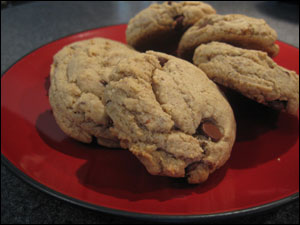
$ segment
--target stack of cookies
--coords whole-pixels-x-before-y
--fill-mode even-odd
[[[272,108],[296,115],[299,107],[299,76],[294,72],[278,66],[270,57],[277,55],[280,48],[275,44],[277,33],[262,20],[239,15],[217,15],[215,10],[207,4],[200,2],[166,2],[162,4],[154,4],[139,13],[129,21],[126,36],[129,46],[103,38],[98,38],[77,42],[66,46],[55,55],[51,70],[51,83],[49,97],[55,119],[62,130],[69,136],[82,142],[89,143],[96,137],[98,144],[108,147],[127,149],[134,154],[151,174],[173,177],[186,177],[189,183],[200,183],[206,181],[209,175],[222,166],[229,159],[236,135],[236,123],[232,108],[217,85],[221,85],[235,90],[247,97]]]

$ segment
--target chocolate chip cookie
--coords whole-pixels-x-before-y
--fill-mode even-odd
[[[277,38],[277,33],[262,19],[251,18],[244,15],[234,14],[228,15],[209,15],[201,19],[185,32],[180,41],[178,49],[178,56],[188,60],[192,60],[194,51],[200,44],[212,42],[212,41],[225,42],[235,46],[249,49],[260,50],[267,52],[272,57],[276,56],[279,50],[279,46],[275,42]]]
[[[150,174],[174,177],[187,177],[188,183],[197,183],[204,182],[212,172],[223,165],[228,160],[235,139],[236,125],[232,109],[217,87],[200,69],[188,62],[169,55],[152,51],[148,51],[120,61],[111,74],[109,84],[105,87],[104,96],[104,102],[107,113],[113,121],[114,127],[110,130],[113,134],[117,135],[123,148],[128,148],[144,165]]]
[[[49,93],[49,98],[53,113],[59,127],[69,136],[82,142],[89,143],[92,141],[92,136],[96,137],[99,144],[109,147],[119,147],[119,140],[111,134],[108,128],[112,126],[112,122],[106,113],[102,100],[103,91],[109,80],[108,76],[115,65],[123,58],[131,54],[135,54],[135,51],[124,45],[115,41],[101,38],[87,40],[73,43],[65,47],[54,56],[54,61],[51,66],[50,79],[51,83]]]
[[[285,111],[296,116],[299,106],[299,76],[293,71],[288,70],[276,64],[265,52],[254,50],[241,49],[224,43],[212,42],[212,43],[200,45],[196,50],[193,58],[194,64],[203,70],[207,75],[210,78],[217,83],[235,90],[247,97],[263,104],[279,110]]]
[[[136,49],[141,51],[150,50],[158,50],[167,52],[171,52],[173,48],[176,50],[179,40],[184,30],[185,30],[201,18],[207,15],[215,13],[215,10],[208,4],[200,2],[165,2],[162,4],[153,4],[140,12],[129,21],[126,34],[127,43]]]

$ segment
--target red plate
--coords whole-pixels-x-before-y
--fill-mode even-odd
[[[110,149],[95,145],[82,144],[66,136],[58,127],[51,112],[47,94],[49,83],[48,77],[53,55],[64,46],[72,42],[95,37],[104,37],[124,42],[126,25],[117,25],[88,31],[66,37],[43,46],[21,59],[7,70],[1,81],[1,141],[2,161],[20,177],[27,182],[44,191],[55,196],[73,203],[101,211],[122,215],[154,219],[165,219],[188,220],[226,217],[234,215],[241,215],[266,210],[298,198],[299,194],[299,114],[295,117],[283,113],[277,114],[252,102],[247,103],[247,110],[235,110],[238,124],[237,141],[234,146],[231,158],[224,167],[215,172],[206,183],[198,185],[187,185],[184,180],[149,175],[139,161],[126,150]],[[299,49],[278,41],[281,49],[280,53],[275,60],[281,65],[299,73]],[[238,107],[243,108],[243,104]]]

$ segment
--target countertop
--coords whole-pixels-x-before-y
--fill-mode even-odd
[[[71,2],[31,2],[20,4],[10,4],[5,8],[1,10],[1,74],[20,58],[37,48],[47,43],[67,35],[90,29],[111,25],[127,23],[129,19],[142,9],[148,6],[152,2],[106,2],[102,1],[94,2]],[[1,223],[54,223],[121,224],[149,223],[145,221],[140,221],[93,211],[70,204],[41,192],[26,184],[9,171],[5,166],[1,164]],[[233,1],[223,2],[211,1],[210,4],[221,14],[238,13],[264,19],[278,32],[278,39],[295,46],[299,48],[299,5],[280,2],[267,2],[257,1],[247,2]],[[299,200],[259,215],[252,215],[240,218],[213,222],[220,223],[254,224],[259,223],[267,224],[282,223],[299,224]]]

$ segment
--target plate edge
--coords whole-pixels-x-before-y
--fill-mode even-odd
[[[278,207],[299,199],[299,192],[291,195],[282,199],[258,206],[234,211],[220,213],[210,214],[188,215],[171,215],[149,214],[139,213],[105,207],[82,201],[58,192],[42,184],[30,177],[20,170],[1,153],[1,164],[3,163],[11,172],[23,181],[33,187],[41,191],[54,197],[67,202],[78,206],[105,213],[132,218],[144,220],[160,221],[171,222],[184,222],[201,221],[205,221],[227,219],[231,219],[249,215],[263,213],[269,211]]]
[[[111,214],[121,216],[145,220],[172,222],[194,221],[205,220],[203,221],[222,219],[229,219],[260,213],[266,212],[291,202],[299,199],[299,192],[298,192],[287,197],[273,202],[262,205],[241,210],[234,211],[214,214],[190,215],[169,215],[149,214],[145,214],[126,211],[111,208],[100,206],[90,203],[85,202],[68,196],[51,189],[28,176],[20,170],[1,153],[1,162],[16,176],[31,186],[43,192],[59,199],[78,206],[87,208],[92,210]],[[84,31],[69,34],[42,45],[25,54],[5,69],[3,73],[1,73],[1,80],[8,71],[16,64],[28,55],[45,46],[52,43],[65,38],[92,30],[113,26],[128,25],[124,23],[125,24],[115,24],[83,30]],[[278,41],[282,42],[286,44],[299,50],[299,47],[295,46],[291,44],[278,39]]]

